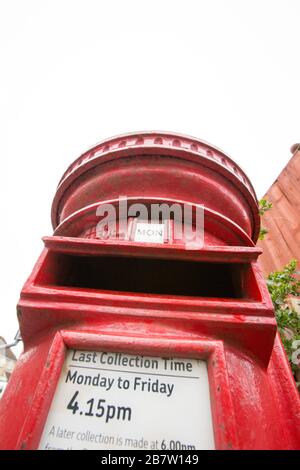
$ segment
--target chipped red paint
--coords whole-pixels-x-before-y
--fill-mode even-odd
[[[196,139],[174,134],[144,132],[119,137],[105,141],[84,154],[72,164],[62,178],[53,202],[52,215],[55,236],[44,238],[45,247],[22,291],[17,311],[25,348],[0,403],[0,448],[5,449],[37,449],[67,349],[72,348],[182,357],[201,358],[207,360],[216,449],[300,449],[299,397],[276,328],[272,305],[257,259],[261,251],[255,245],[260,226],[256,196],[249,180],[239,167],[221,151]],[[116,239],[100,240],[95,237],[96,207],[106,201],[116,202],[119,195],[126,195],[130,202],[173,202],[205,205],[205,244],[201,250],[190,250],[172,240],[162,245],[133,242],[130,237],[126,240]],[[209,291],[208,271],[219,277],[219,282],[229,286],[228,277],[233,276],[238,295],[217,295],[212,296],[178,295],[179,285],[172,285],[172,292],[162,293],[122,290],[117,281],[114,289],[89,286],[84,275],[84,286],[69,279],[67,269],[76,274],[83,260],[98,269],[105,264],[107,271],[101,274],[104,281],[110,278],[114,283],[114,273],[107,260],[140,261],[150,268],[153,259],[160,268],[155,272],[146,273],[145,278],[149,285],[154,275],[164,284],[165,280],[160,273],[170,261],[175,267],[185,263],[204,269],[198,279],[189,278],[185,282],[202,283]]]

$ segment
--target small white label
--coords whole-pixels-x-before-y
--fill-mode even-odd
[[[109,352],[99,352],[69,350],[65,361],[40,442],[39,449],[106,449],[183,450],[214,449],[214,444],[207,369],[205,362],[197,359],[155,357]]]
[[[152,223],[145,223],[137,222],[134,237],[134,241],[138,242],[151,243],[164,243],[164,234],[165,228],[164,224]]]

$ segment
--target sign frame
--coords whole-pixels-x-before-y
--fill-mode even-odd
[[[108,334],[87,330],[81,327],[71,330],[61,330],[56,332],[50,346],[46,362],[43,368],[34,393],[34,406],[30,407],[25,420],[24,426],[19,436],[17,449],[34,450],[38,448],[44,427],[66,356],[67,350],[71,349],[96,351],[119,352],[129,354],[199,359],[207,362],[211,409],[215,444],[215,450],[238,449],[238,444],[234,409],[231,397],[223,342],[219,340],[164,339],[160,338],[123,336]]]

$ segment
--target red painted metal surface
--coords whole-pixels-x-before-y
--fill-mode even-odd
[[[299,398],[286,357],[278,336],[271,302],[257,259],[261,250],[255,246],[259,229],[259,220],[256,196],[248,179],[236,164],[219,150],[198,140],[179,135],[154,132],[122,136],[104,142],[84,154],[72,164],[61,180],[53,202],[52,215],[55,236],[44,238],[45,247],[22,291],[17,311],[25,348],[0,403],[0,448],[5,449],[36,449],[38,445],[67,349],[103,350],[128,353],[198,358],[207,360],[215,441],[216,449],[300,449]],[[174,242],[171,238],[163,245],[133,242],[130,232],[125,240],[112,238],[103,241],[96,238],[95,225],[97,221],[95,208],[107,201],[117,202],[119,195],[127,195],[129,203],[173,202],[205,205],[205,242],[203,248],[196,250]],[[122,289],[126,285],[114,277],[115,262],[136,282],[135,289]],[[132,266],[139,267],[141,262],[145,268],[144,279],[135,278]],[[97,287],[89,271],[97,270]],[[235,295],[231,291],[229,278],[234,279]]]

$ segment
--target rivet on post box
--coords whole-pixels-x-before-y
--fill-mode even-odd
[[[108,139],[80,156],[67,170],[59,183],[52,206],[53,235],[43,237],[44,249],[22,290],[18,306],[20,328],[25,347],[0,402],[0,445],[2,449],[128,449],[165,450],[222,449],[296,449],[300,447],[299,396],[277,330],[273,307],[258,262],[261,250],[255,246],[260,226],[257,198],[248,177],[228,156],[215,147],[194,138],[164,132],[143,132]]]

